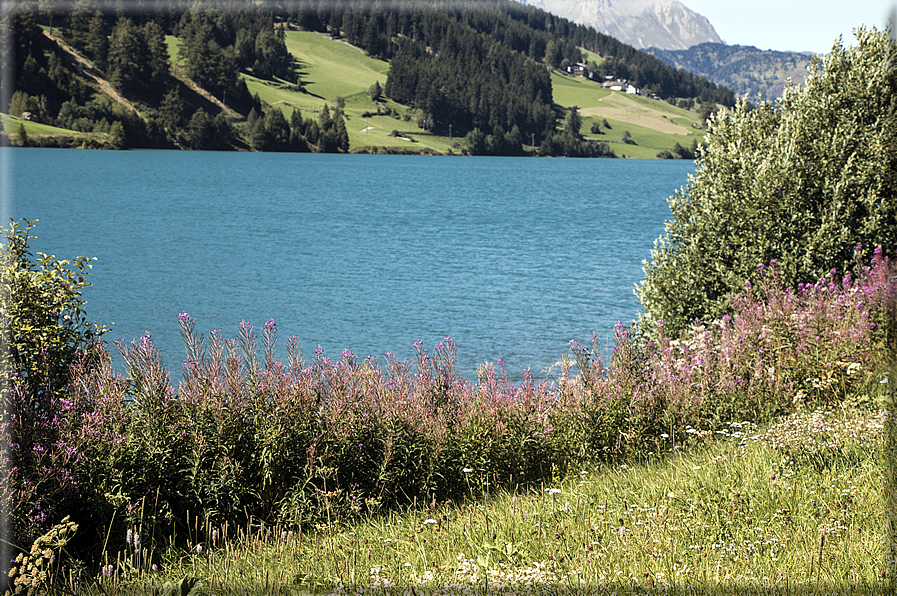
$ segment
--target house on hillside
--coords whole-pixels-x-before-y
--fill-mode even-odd
[[[613,80],[606,80],[602,85],[603,88],[618,91],[624,91],[628,85],[627,81],[625,80],[611,79]]]
[[[587,65],[580,63],[576,63],[567,67],[567,71],[574,76],[579,76],[588,77],[589,74]]]

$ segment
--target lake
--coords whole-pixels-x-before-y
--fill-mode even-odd
[[[416,339],[431,349],[446,335],[458,342],[459,373],[474,381],[479,363],[502,359],[512,380],[528,368],[538,377],[561,358],[571,338],[587,344],[592,330],[609,346],[615,322],[632,323],[641,307],[632,289],[643,278],[642,265],[670,214],[666,199],[687,182],[694,163],[683,161],[136,151],[114,152],[3,147],[6,216],[39,220],[32,249],[69,259],[82,254],[96,258],[84,295],[88,316],[100,324],[114,324],[106,340],[135,339],[149,330],[176,380],[185,354],[176,318],[183,310],[196,319],[197,330],[221,329],[224,337],[236,337],[242,320],[260,330],[268,319],[276,319],[281,356],[290,334],[301,338],[306,361],[319,345],[332,360],[345,348],[361,357],[389,352],[411,359]]]

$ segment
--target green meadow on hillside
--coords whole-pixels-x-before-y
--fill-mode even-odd
[[[287,118],[298,108],[304,118],[315,118],[324,105],[332,105],[337,95],[343,99],[351,150],[360,150],[366,147],[395,147],[401,150],[428,150],[441,153],[460,152],[463,139],[433,134],[418,127],[414,120],[403,118],[410,108],[386,99],[381,102],[381,111],[391,110],[393,115],[377,115],[377,107],[366,92],[376,82],[385,85],[389,69],[389,63],[368,56],[351,45],[315,32],[287,31],[286,46],[296,59],[302,83],[302,91],[287,83],[265,81],[248,74],[241,74],[251,93],[258,94],[262,101],[282,109]],[[597,82],[556,72],[552,74],[554,101],[562,119],[569,107],[576,106],[583,118],[582,134],[585,138],[609,142],[618,156],[654,158],[660,150],[671,150],[676,143],[689,147],[694,139],[701,140],[704,134],[697,111],[678,108],[665,102],[602,89]],[[591,134],[592,121],[606,119],[612,128],[601,135]],[[628,129],[636,145],[623,144],[622,135]]]
[[[555,71],[552,76],[552,83],[555,103],[567,109],[576,105],[583,120],[582,132],[585,138],[609,142],[617,155],[640,158],[654,158],[659,151],[672,149],[676,143],[689,148],[695,138],[700,144],[705,132],[700,126],[701,118],[697,111],[678,108],[664,101],[637,96],[601,88],[599,83],[580,77],[574,77]],[[611,126],[611,130],[604,130],[604,134],[597,135],[590,132],[593,121],[601,122],[606,119]],[[623,132],[628,130],[635,145],[624,144],[622,140]]]
[[[107,132],[84,132],[66,129],[26,120],[5,114],[0,114],[0,121],[3,133],[9,136],[17,142],[21,142],[18,137],[21,124],[29,140],[29,144],[43,145],[48,143],[52,145],[82,146],[106,146],[109,136]]]

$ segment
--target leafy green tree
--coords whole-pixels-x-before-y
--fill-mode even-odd
[[[124,129],[120,121],[115,121],[110,125],[109,132],[109,142],[114,148],[122,149],[127,147],[127,141]]]
[[[56,520],[54,508],[60,501],[58,496],[61,491],[78,489],[47,467],[39,454],[59,440],[59,420],[70,414],[62,403],[70,378],[70,366],[81,352],[91,359],[96,356],[95,347],[106,330],[88,322],[82,307],[81,292],[89,284],[86,280],[92,259],[80,256],[72,261],[55,259],[52,255],[37,253],[36,259],[30,251],[29,241],[37,237],[30,234],[36,221],[12,222],[4,232],[6,242],[0,248],[0,363],[0,413],[4,439],[4,456],[11,459],[4,472],[14,470],[21,487],[31,486],[38,515],[28,515],[28,511],[10,510],[4,493],[4,506],[0,512],[0,524],[17,523],[15,535],[33,538],[46,530],[47,521]]]
[[[264,124],[267,134],[267,145],[266,150],[281,151],[288,151],[290,143],[290,129],[282,111],[278,108],[274,108],[265,113]]]
[[[200,107],[192,116],[188,124],[186,133],[185,144],[192,149],[205,149],[210,148],[213,133],[212,122],[205,111]]]
[[[582,136],[580,132],[582,124],[581,116],[579,115],[577,106],[573,106],[565,119],[563,133],[577,140],[582,140]]]
[[[465,145],[469,154],[472,155],[484,155],[486,152],[486,135],[478,129],[475,129],[467,134],[465,138]]]
[[[713,103],[708,102],[704,102],[701,106],[699,113],[703,123],[706,125],[712,116],[718,113],[719,109],[717,105]]]
[[[367,92],[371,99],[371,101],[376,102],[380,100],[383,91],[379,81],[375,81],[375,83],[368,88]]]
[[[669,333],[677,333],[697,319],[714,320],[729,312],[729,302],[756,273],[758,265],[775,260],[785,283],[791,287],[818,280],[832,269],[844,272],[856,265],[855,247],[897,247],[897,52],[897,47],[887,33],[858,29],[858,45],[845,49],[838,40],[823,61],[821,70],[815,62],[803,87],[788,87],[778,103],[761,102],[752,110],[742,101],[734,111],[721,111],[712,121],[698,155],[697,172],[687,185],[668,200],[674,218],[666,224],[666,234],[656,241],[650,262],[644,264],[645,279],[636,287],[648,323],[662,318]]]

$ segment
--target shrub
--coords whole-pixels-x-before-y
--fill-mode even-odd
[[[14,529],[17,541],[26,545],[45,532],[60,516],[58,512],[77,500],[80,489],[70,466],[78,455],[73,445],[64,439],[69,425],[67,391],[71,377],[69,368],[79,354],[88,359],[96,357],[96,343],[106,330],[86,321],[79,294],[88,284],[86,279],[92,258],[78,257],[73,261],[55,260],[53,256],[39,253],[36,259],[29,251],[30,233],[35,222],[22,220],[22,225],[14,221],[7,230],[0,268],[3,296],[0,312],[3,333],[0,360],[5,384],[2,388],[2,436],[0,458],[4,463],[2,483],[2,517],[0,527]]]
[[[688,185],[668,200],[673,216],[644,266],[645,277],[636,290],[644,309],[647,327],[660,318],[674,335],[699,319],[709,322],[731,312],[730,297],[740,292],[744,282],[754,279],[757,265],[775,259],[785,286],[796,288],[799,283],[812,283],[834,268],[841,272],[853,270],[855,246],[897,246],[897,84],[893,67],[897,51],[888,34],[858,29],[858,44],[845,50],[838,41],[820,65],[815,61],[804,87],[789,87],[777,103],[762,102],[754,109],[744,101],[734,110],[716,114],[698,156],[697,172]]]

